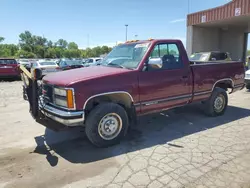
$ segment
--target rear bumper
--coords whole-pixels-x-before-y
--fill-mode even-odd
[[[68,111],[56,108],[52,106],[48,105],[43,105],[39,104],[39,106],[41,113],[45,115],[47,117],[55,121],[64,125],[69,126],[67,127],[79,126],[83,125],[84,121],[84,111]]]

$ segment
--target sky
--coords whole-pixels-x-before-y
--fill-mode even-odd
[[[0,24],[1,22],[0,36],[5,37],[5,43],[18,43],[18,35],[26,30],[30,31],[32,34],[43,36],[55,42],[62,37],[69,42],[73,41],[77,43],[80,48],[93,47],[99,45],[107,45],[111,46],[118,42],[125,41],[125,24],[128,24],[128,39],[168,38],[176,38],[181,39],[185,44],[186,40],[186,16],[188,12],[188,0],[0,0]],[[197,0],[189,0],[189,13],[194,12],[222,5],[228,2],[228,0],[209,0],[205,1]]]

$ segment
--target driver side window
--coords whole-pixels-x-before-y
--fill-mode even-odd
[[[153,60],[156,59],[160,59],[162,60],[162,64],[161,66],[157,65],[157,67],[154,63],[154,65],[149,64],[148,70],[169,69],[167,70],[169,70],[182,68],[183,64],[181,58],[178,47],[176,44],[172,43],[167,44],[167,43],[165,44],[160,44],[156,45],[152,51],[149,59]]]

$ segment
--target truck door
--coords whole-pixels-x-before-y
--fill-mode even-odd
[[[139,73],[139,85],[140,97],[141,113],[144,114],[155,111],[156,112],[170,108],[186,104],[190,100],[192,96],[192,74],[191,74],[188,62],[184,62],[185,60],[182,56],[180,52],[178,44],[172,43],[157,43],[154,47],[150,55],[149,60],[160,59],[162,64],[158,66],[154,64],[148,64],[144,71]]]

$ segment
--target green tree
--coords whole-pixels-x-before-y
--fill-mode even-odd
[[[17,45],[11,44],[1,44],[0,47],[0,56],[3,57],[14,57],[16,53],[17,53],[19,49]]]
[[[47,43],[47,46],[51,48],[52,46],[53,48],[53,43],[50,39]]]
[[[65,49],[66,48],[68,44],[66,40],[62,39],[60,39],[56,42],[56,46],[60,47]]]
[[[28,52],[21,49],[21,50],[18,51],[16,55],[16,57],[29,58],[36,58],[36,54],[32,53],[33,52]]]
[[[74,49],[74,50],[78,49],[78,45],[74,42],[69,42],[68,47],[68,49],[72,49],[70,50]]]
[[[63,49],[59,47],[55,47],[54,49],[55,49],[56,58],[62,58],[63,57],[64,49]]]
[[[47,49],[45,55],[46,58],[56,58],[57,57],[56,54],[56,49],[55,48],[51,48],[51,47]]]
[[[34,44],[34,45],[45,46],[47,42],[47,39],[43,37],[39,36],[33,36]]]
[[[45,56],[45,47],[41,45],[38,45],[34,46],[34,51],[33,51],[36,55],[38,58],[44,58]]]
[[[4,37],[0,37],[0,43],[4,41],[5,38]]]
[[[109,49],[109,47],[107,46],[102,46],[101,48],[102,54],[106,54],[110,52]]]
[[[20,40],[19,38],[19,43],[22,49],[25,45],[26,47],[27,48],[31,48],[29,49],[33,50],[32,48],[34,45],[34,40],[33,36],[29,31],[25,31],[25,32],[20,34],[19,36]]]

